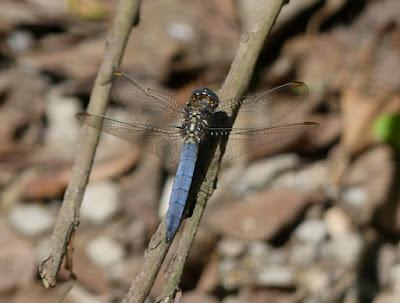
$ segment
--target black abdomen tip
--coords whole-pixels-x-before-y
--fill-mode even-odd
[[[173,240],[174,234],[172,231],[167,231],[166,236],[166,243],[169,243]]]

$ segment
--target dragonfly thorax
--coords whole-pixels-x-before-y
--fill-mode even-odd
[[[183,123],[182,127],[184,131],[184,136],[196,143],[199,143],[204,136],[207,129],[210,121],[214,112],[218,105],[219,101],[218,96],[214,92],[207,88],[203,88],[201,89],[197,89],[193,91],[186,105],[185,110],[185,119]]]
[[[186,112],[185,118],[182,127],[183,131],[183,135],[195,143],[199,143],[204,136],[209,124],[209,120],[212,115],[205,113],[193,108],[187,107]]]

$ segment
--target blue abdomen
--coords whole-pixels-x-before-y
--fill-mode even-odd
[[[198,150],[198,145],[191,142],[186,142],[183,146],[180,160],[174,182],[167,212],[167,242],[172,240],[179,226],[184,210],[192,180],[196,163]]]

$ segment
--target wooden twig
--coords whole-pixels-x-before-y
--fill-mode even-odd
[[[125,303],[144,303],[154,283],[154,281],[171,244],[165,242],[166,231],[166,221],[164,217],[157,230],[153,235],[145,252],[144,259],[141,269],[135,278],[127,294],[122,302]]]
[[[238,97],[244,94],[249,84],[259,54],[267,36],[271,29],[282,6],[287,1],[281,0],[266,0],[258,2],[257,7],[254,7],[253,18],[251,18],[243,32],[239,47],[226,79],[222,87],[219,92],[219,97],[222,99]],[[196,233],[207,202],[214,190],[222,158],[226,144],[226,142],[220,142],[213,157],[205,178],[200,187],[201,188],[197,196],[197,202],[191,218],[187,220],[174,260],[174,264],[170,264],[172,270],[162,294],[158,300],[160,302],[172,302],[179,284],[183,270],[184,264],[188,256]],[[165,222],[163,221],[154,235],[144,256],[144,262],[128,293],[122,302],[127,303],[140,303],[144,302],[150,290],[159,269],[169,247],[165,242]],[[237,107],[229,115],[236,116],[238,109]],[[151,248],[158,243],[155,249]]]
[[[79,223],[79,211],[83,196],[91,169],[99,137],[99,131],[94,128],[84,126],[79,140],[79,151],[76,155],[70,180],[64,196],[63,204],[60,211],[50,240],[49,251],[49,255],[42,263],[39,270],[43,282],[46,287],[50,287],[55,286],[57,276],[64,258],[67,252],[71,237],[75,231]],[[104,57],[98,72],[91,95],[88,110],[91,114],[104,115],[110,94],[112,74],[119,66],[132,26],[137,19],[140,0],[120,0],[117,14],[110,33],[107,39]]]

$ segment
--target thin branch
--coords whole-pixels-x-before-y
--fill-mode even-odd
[[[49,255],[42,263],[39,270],[43,282],[46,287],[50,287],[55,286],[57,276],[64,258],[67,252],[71,237],[77,228],[79,221],[79,211],[83,196],[91,169],[99,137],[99,131],[93,128],[84,126],[79,140],[79,151],[76,155],[69,184],[66,190],[63,203],[60,211],[50,240],[49,251]],[[121,0],[118,8],[116,17],[106,43],[105,53],[94,84],[89,104],[88,111],[94,114],[101,115],[105,113],[108,100],[110,95],[112,74],[118,68],[133,24],[138,17],[138,12],[140,0]]]
[[[260,1],[258,6],[253,6],[251,12],[252,18],[248,18],[247,28],[244,31],[235,57],[224,83],[219,92],[220,99],[240,97],[245,93],[251,79],[259,54],[272,27],[285,1],[278,0]],[[225,149],[227,141],[220,141],[204,180],[201,185],[200,190],[197,196],[197,201],[192,215],[186,222],[179,244],[173,264],[170,264],[171,271],[162,294],[157,301],[160,302],[172,302],[176,292],[178,290],[185,263],[187,259],[207,203],[213,192],[216,187],[217,179],[220,168],[221,162]],[[235,118],[240,106],[239,104],[232,112],[228,114]]]
[[[238,97],[244,94],[249,84],[259,54],[281,8],[286,1],[282,0],[267,0],[260,2],[258,6],[254,8],[253,16],[248,23],[240,42],[236,55],[226,79],[219,93],[220,99]],[[168,279],[164,290],[158,301],[167,302],[171,302],[173,299],[179,284],[185,262],[188,256],[196,233],[207,202],[214,190],[222,158],[227,141],[220,143],[214,155],[211,160],[206,176],[200,187],[192,217],[187,220],[174,260],[174,264],[170,264],[172,271]],[[169,245],[165,243],[165,223],[163,219],[157,231],[153,236],[148,248],[144,255],[144,262],[128,293],[122,302],[126,303],[140,303],[144,302],[154,282],[156,276],[166,255]],[[239,108],[235,108],[232,113],[228,113],[235,117]],[[158,243],[155,249],[151,248]]]
[[[171,244],[165,242],[166,229],[166,222],[164,217],[157,230],[153,235],[145,252],[143,264],[127,294],[122,302],[125,303],[141,303],[145,301],[154,283],[154,281]]]

